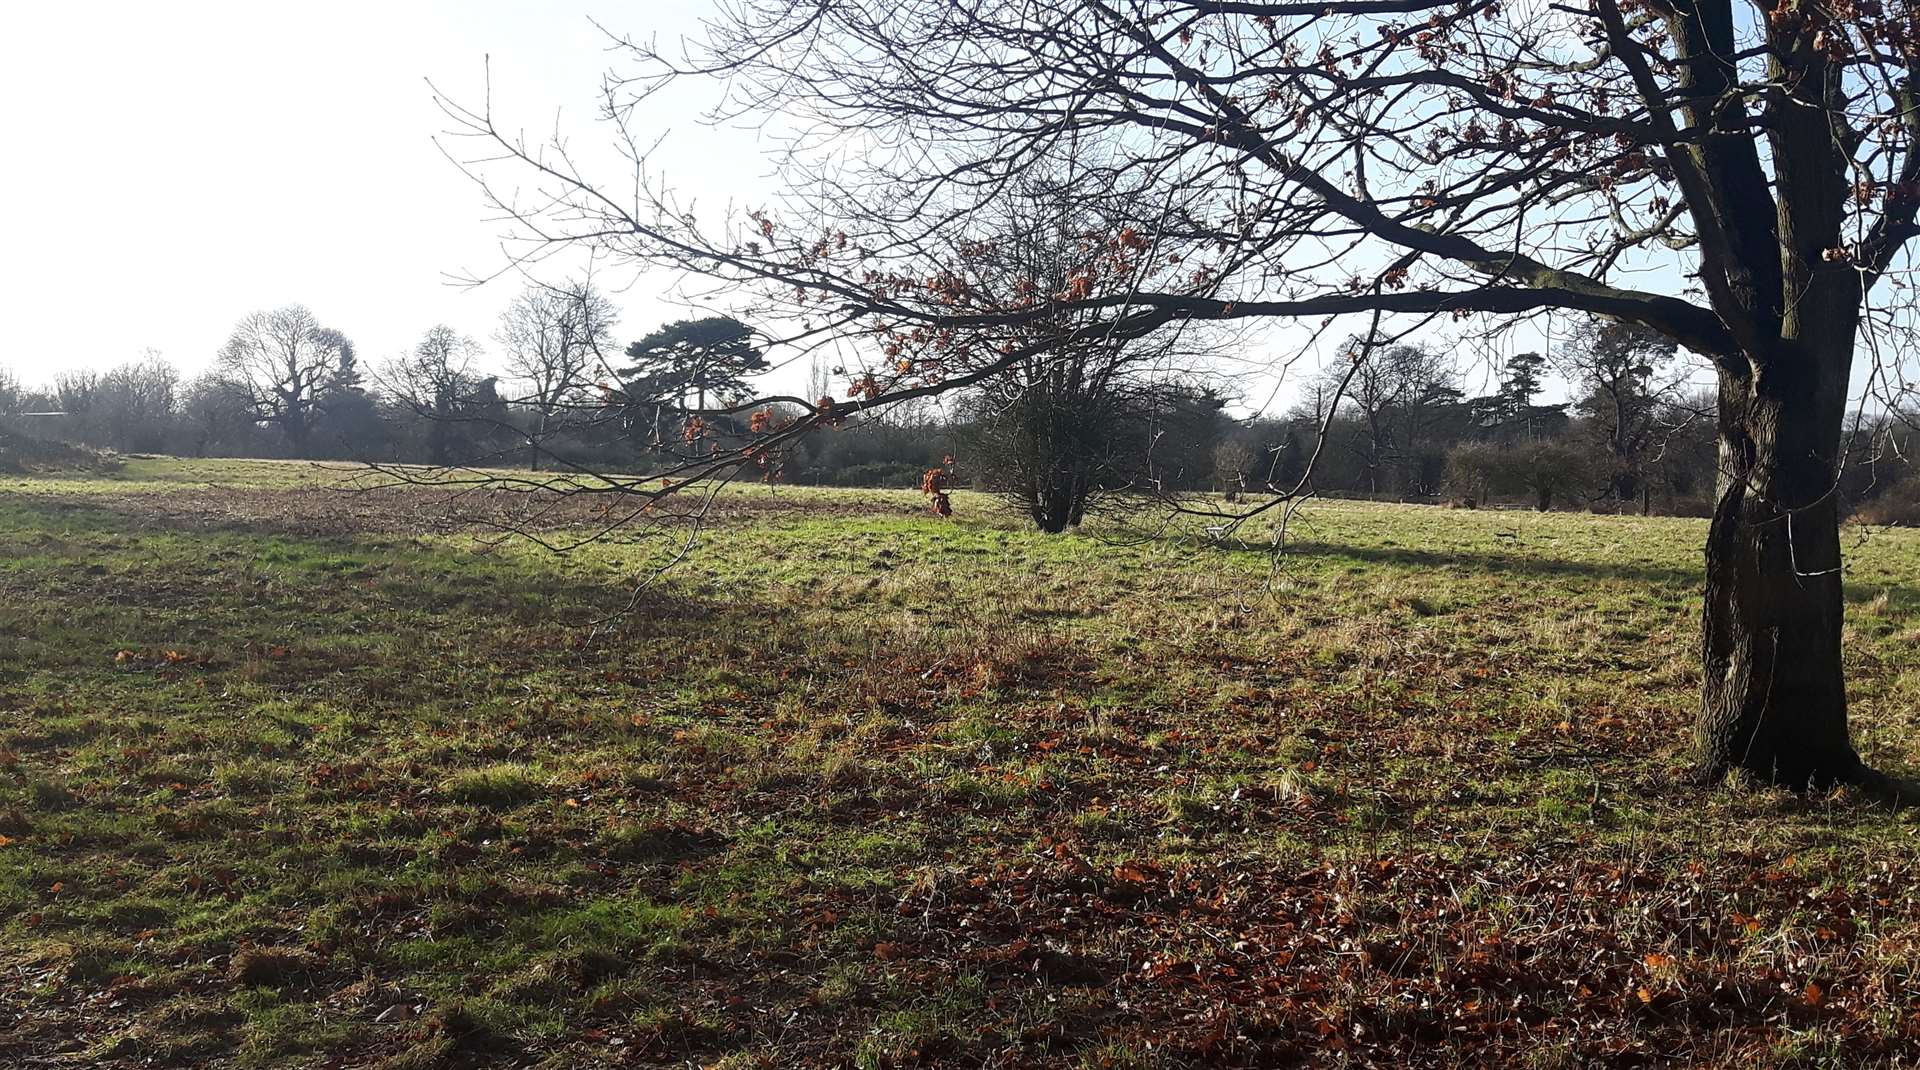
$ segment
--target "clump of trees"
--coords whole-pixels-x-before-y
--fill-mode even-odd
[[[240,321],[216,360],[215,374],[252,417],[255,424],[277,432],[293,456],[314,456],[328,452],[315,446],[314,435],[325,423],[351,424],[353,416],[365,415],[366,403],[354,347],[343,332],[323,325],[305,306],[293,305],[276,310],[251,314]]]
[[[1694,415],[1673,400],[1686,381],[1686,369],[1677,367],[1677,345],[1673,340],[1634,323],[1591,319],[1584,322],[1570,344],[1560,350],[1562,372],[1573,386],[1575,410],[1582,416],[1582,428],[1604,470],[1604,494],[1619,508],[1640,501],[1644,510],[1654,488],[1652,460],[1669,441],[1671,433]]]
[[[1211,332],[1191,324],[1138,332],[1088,331],[1096,317],[1072,300],[1121,290],[1132,283],[1148,250],[1139,233],[1105,218],[1098,209],[1072,203],[1055,179],[1029,179],[992,212],[984,237],[968,242],[950,286],[954,294],[1027,307],[1032,313],[1007,331],[999,347],[1043,351],[1047,358],[1002,362],[992,354],[962,354],[953,363],[977,369],[958,406],[963,454],[975,484],[999,494],[1043,531],[1057,533],[1079,525],[1091,510],[1108,501],[1169,495],[1198,485],[1208,477],[1224,401],[1205,388]],[[860,381],[864,391],[879,387],[871,373]],[[888,348],[904,356],[908,346],[896,341]],[[909,359],[893,370],[913,370]]]
[[[1559,505],[1575,505],[1582,491],[1590,488],[1595,473],[1587,455],[1578,445],[1566,439],[1536,438],[1506,445],[1488,441],[1465,442],[1448,453],[1448,482],[1460,495],[1483,505],[1501,497],[1525,499],[1543,512]]]
[[[1596,509],[1706,515],[1717,462],[1711,427],[1713,401],[1683,392],[1684,370],[1671,347],[1647,349],[1644,337],[1582,320],[1550,359],[1533,352],[1510,357],[1491,392],[1469,396],[1460,366],[1438,347],[1405,341],[1375,346],[1352,338],[1331,366],[1307,383],[1299,403],[1284,418],[1221,422],[1211,442],[1216,487],[1232,495],[1286,493],[1299,484],[1316,445],[1321,446],[1307,485],[1318,494],[1433,502],[1448,497],[1523,504],[1536,508]],[[1543,404],[1538,400],[1555,368],[1565,368],[1570,400]],[[1862,484],[1862,500],[1876,488]]]
[[[1391,488],[1403,494],[1426,495],[1438,494],[1441,471],[1434,460],[1433,441],[1447,433],[1448,417],[1461,401],[1456,370],[1448,359],[1431,347],[1413,344],[1372,345],[1355,338],[1345,348],[1345,359],[1324,373],[1315,390],[1315,422],[1322,421],[1318,407],[1332,399],[1348,413],[1353,433],[1341,436],[1340,446],[1362,470],[1366,494],[1375,496]]]
[[[1154,380],[1117,382],[1103,374],[1088,363],[1070,362],[1016,375],[964,400],[955,431],[971,484],[999,495],[1043,532],[1058,533],[1081,524],[1088,514],[1104,505],[1173,497],[1207,488],[1212,474],[1211,457],[1229,422],[1223,414],[1224,399],[1187,383]]]
[[[124,452],[152,452],[167,449],[167,421],[180,403],[181,381],[176,370],[151,351],[143,357],[114,367],[103,373],[74,370],[61,373],[55,379],[51,401],[61,412],[69,414],[76,427],[76,436],[87,443]]]
[[[506,372],[519,387],[516,407],[524,418],[518,428],[528,468],[538,469],[552,453],[554,438],[579,429],[583,412],[592,413],[596,379],[606,374],[608,352],[613,349],[617,313],[611,302],[588,282],[571,281],[559,287],[532,284],[504,310],[496,339],[501,346]]]
[[[479,342],[443,324],[430,328],[409,354],[389,360],[378,377],[387,397],[400,414],[412,418],[396,421],[413,433],[404,435],[404,456],[438,466],[448,466],[501,454],[506,429],[513,427],[506,403],[498,394],[498,376],[481,372],[485,352]]]
[[[23,433],[125,452],[335,459],[451,466],[640,463],[662,443],[625,425],[618,363],[617,309],[587,281],[570,281],[559,286],[530,285],[502,312],[495,350],[443,324],[430,327],[410,351],[388,358],[365,376],[353,341],[299,304],[242,317],[206,372],[190,381],[156,352],[101,372],[65,370],[43,389],[27,389],[12,373],[0,368],[0,416]],[[744,391],[743,378],[767,369],[759,357],[695,369],[673,400],[675,420],[697,411],[708,393],[736,400]],[[657,331],[634,347],[652,346],[663,334]],[[683,323],[662,330],[685,333]]]

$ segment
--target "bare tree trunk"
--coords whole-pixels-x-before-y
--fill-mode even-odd
[[[1078,527],[1082,521],[1090,492],[1090,477],[1084,472],[1069,469],[1054,469],[1049,481],[1034,485],[1028,501],[1030,515],[1037,528],[1051,534],[1061,533],[1072,527]]]
[[[311,427],[307,413],[301,410],[290,410],[282,422],[282,430],[288,444],[291,455],[297,458],[305,458],[309,456],[309,445],[311,437]]]
[[[1057,534],[1065,531],[1069,525],[1073,512],[1073,494],[1071,486],[1057,482],[1051,486],[1041,488],[1032,510],[1032,518],[1039,529],[1050,534]]]
[[[1861,779],[1865,769],[1849,742],[1841,647],[1843,602],[1836,482],[1851,338],[1837,350],[1773,360],[1759,377],[1721,371],[1719,426],[1722,485],[1706,548],[1706,585],[1703,616],[1703,697],[1695,738],[1703,773],[1711,777],[1739,768],[1767,782],[1799,788]]]
[[[1379,469],[1381,462],[1382,449],[1379,435],[1377,430],[1371,434],[1366,462],[1368,499],[1377,500],[1380,493]]]
[[[427,430],[427,442],[430,460],[435,466],[446,466],[450,461],[451,452],[449,440],[450,430],[448,424],[452,417],[452,391],[446,384],[436,384],[433,406]]]

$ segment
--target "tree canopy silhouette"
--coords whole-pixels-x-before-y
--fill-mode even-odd
[[[665,404],[686,411],[689,395],[693,399],[692,412],[706,409],[709,395],[724,404],[734,404],[753,394],[745,379],[768,369],[752,328],[732,317],[717,316],[671,322],[627,346],[624,354],[633,363],[619,372],[628,398],[635,403]]]

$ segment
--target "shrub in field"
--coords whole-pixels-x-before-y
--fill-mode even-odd
[[[1857,523],[1884,526],[1920,526],[1920,476],[1908,476],[1893,485],[1880,495],[1862,505],[1853,512],[1852,520]]]
[[[36,469],[97,467],[114,463],[108,455],[97,451],[40,439],[0,425],[0,472],[20,473]]]
[[[1448,456],[1449,479],[1457,492],[1485,503],[1492,496],[1525,496],[1541,511],[1551,510],[1556,502],[1563,503],[1590,478],[1590,465],[1585,454],[1573,444],[1552,440],[1533,440],[1506,447],[1485,443],[1467,443],[1455,448]]]

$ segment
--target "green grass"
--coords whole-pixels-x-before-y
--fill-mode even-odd
[[[1920,1044],[1919,824],[1843,795],[1806,799],[1731,784],[1704,791],[1679,782],[1693,694],[1699,522],[1316,502],[1295,525],[1284,556],[1108,527],[1062,538],[1029,533],[963,494],[953,524],[927,517],[913,494],[741,488],[723,493],[694,552],[636,600],[630,590],[674,545],[635,533],[562,556],[466,526],[431,489],[340,494],[339,473],[277,463],[133,459],[116,472],[0,484],[0,1047],[0,1065],[57,1056],[74,1065],[944,1065],[1171,1066],[1257,1063],[1853,1065],[1914,1059]],[[1849,653],[1856,734],[1869,761],[1899,771],[1920,766],[1920,538],[1879,530],[1851,533]],[[558,537],[594,521],[572,504],[541,521]]]

